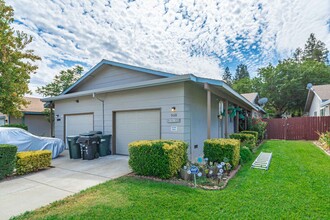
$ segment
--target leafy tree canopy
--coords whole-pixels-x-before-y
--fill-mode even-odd
[[[14,22],[14,13],[12,7],[6,5],[4,1],[0,0],[0,112],[17,117],[21,116],[20,108],[27,105],[28,103],[24,98],[24,94],[30,93],[28,86],[30,79],[30,74],[35,72],[38,67],[32,64],[35,60],[40,60],[40,57],[34,55],[34,51],[25,48],[32,42],[32,37],[21,31],[14,30],[10,25]]]
[[[52,82],[44,86],[40,87],[37,88],[36,92],[45,96],[57,96],[67,89],[75,82],[81,77],[81,73],[83,72],[83,67],[79,66],[76,66],[70,69],[60,71],[60,73],[56,75],[55,76]]]

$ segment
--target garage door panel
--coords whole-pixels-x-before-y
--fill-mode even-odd
[[[79,134],[88,132],[94,130],[93,115],[94,114],[79,114],[75,115],[66,115],[65,118],[65,140],[67,136],[79,135]]]
[[[116,153],[119,154],[128,155],[128,143],[138,140],[145,140],[160,139],[160,110],[143,110],[139,111],[116,112]]]

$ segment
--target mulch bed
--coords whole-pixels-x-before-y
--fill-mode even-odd
[[[131,173],[126,176],[128,176],[140,179],[145,179],[154,181],[159,182],[164,182],[179,185],[187,186],[193,188],[195,188],[193,181],[187,181],[177,178],[165,179],[161,179],[157,177],[143,176],[137,175],[133,173]],[[234,177],[240,168],[241,166],[239,165],[236,169],[231,171],[229,175],[222,181],[220,186],[216,185],[212,186],[206,185],[199,185],[197,184],[196,188],[198,188],[206,190],[220,190],[224,189],[227,185],[230,179]]]

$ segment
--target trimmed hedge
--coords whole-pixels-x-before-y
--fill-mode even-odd
[[[188,146],[185,142],[181,141],[171,140],[153,140],[149,141],[136,141],[129,144],[129,164],[132,169],[135,173],[139,175],[152,176],[159,177],[165,179],[170,178],[177,174],[181,167],[186,164],[187,160],[187,150]]]
[[[52,159],[51,155],[51,151],[47,150],[42,150],[38,151],[31,151],[21,152],[17,153],[16,158],[16,173],[20,175],[21,175],[32,172],[49,167],[51,164],[51,159]]]
[[[258,138],[258,132],[257,131],[253,131],[245,130],[247,131],[242,131],[239,133],[251,134],[255,136],[255,139],[257,142]]]
[[[7,176],[8,175],[12,174],[15,167],[15,158],[17,150],[17,147],[13,145],[5,144],[0,144],[0,180]]]
[[[240,140],[241,144],[241,146],[247,146],[252,152],[253,150],[256,146],[256,141],[255,136],[251,134],[239,133],[235,133],[233,134],[229,134],[230,138]]]
[[[24,124],[7,124],[2,126],[3,127],[11,127],[20,128],[25,130],[28,131],[28,126]]]
[[[248,162],[252,159],[253,155],[249,148],[245,146],[244,146],[240,148],[240,154],[241,164],[247,163]]]
[[[209,159],[209,161],[216,162],[221,162],[225,159],[223,158],[227,158],[229,159],[229,163],[233,166],[233,169],[238,165],[240,157],[240,142],[239,140],[231,139],[209,139],[204,141],[204,157]]]

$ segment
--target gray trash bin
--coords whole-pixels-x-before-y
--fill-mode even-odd
[[[81,144],[80,145],[81,151],[81,155],[83,160],[91,160],[95,159],[99,157],[98,148],[100,137],[95,135],[91,136],[81,136],[77,139],[77,143]]]
[[[68,143],[70,159],[80,159],[81,157],[81,152],[80,145],[77,141],[79,137],[80,136],[67,136],[67,143]]]
[[[99,154],[102,158],[102,156],[106,156],[111,154],[111,139],[112,135],[99,135],[100,137],[100,143],[98,149]]]

